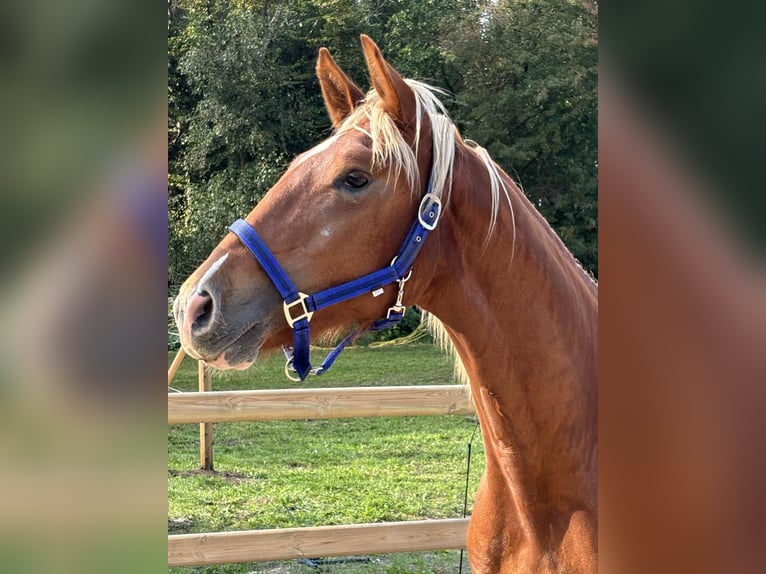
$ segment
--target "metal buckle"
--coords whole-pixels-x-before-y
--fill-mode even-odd
[[[391,315],[394,313],[402,314],[403,315],[406,310],[406,307],[402,305],[394,305],[387,310],[386,320],[390,321],[391,319]]]
[[[433,193],[429,192],[424,195],[418,210],[418,219],[420,224],[429,231],[433,231],[436,227],[441,213],[442,204],[440,199]],[[427,223],[423,218],[423,214],[428,209],[432,210],[429,216],[434,218],[432,223]],[[436,209],[434,214],[434,205]]]
[[[299,292],[298,294],[299,298],[291,303],[283,302],[283,308],[286,320],[290,327],[292,328],[297,321],[306,318],[309,322],[313,316],[313,312],[309,312],[305,302],[309,295]],[[295,317],[292,314],[292,309],[298,305],[302,306],[300,307],[301,314]]]

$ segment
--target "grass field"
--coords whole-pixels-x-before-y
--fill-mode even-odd
[[[467,445],[477,425],[474,416],[415,417],[231,423],[214,424],[215,473],[199,472],[199,425],[168,426],[168,533],[207,532],[455,517],[463,516]],[[359,347],[347,349],[329,373],[304,383],[292,383],[283,376],[283,359],[278,355],[244,372],[217,373],[213,380],[213,390],[234,390],[303,387],[380,386],[447,384],[454,382],[451,360],[430,344],[414,344],[406,346],[373,348]],[[287,573],[331,572],[336,573],[457,573],[460,552],[452,551],[363,557],[364,561],[328,564],[316,568],[299,561],[243,564],[169,569],[172,573],[235,573],[258,572]],[[172,385],[181,390],[197,390],[197,363],[187,358]],[[473,442],[468,509],[484,463],[479,431]],[[470,571],[464,558],[463,572]]]

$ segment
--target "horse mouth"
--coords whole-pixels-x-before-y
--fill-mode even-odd
[[[191,356],[203,361],[208,365],[220,370],[242,370],[248,368],[256,361],[263,341],[265,337],[265,332],[260,322],[254,322],[248,326],[237,335],[232,338],[221,348],[217,354],[207,353],[203,356],[198,349],[185,349]]]

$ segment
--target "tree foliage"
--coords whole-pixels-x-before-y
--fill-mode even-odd
[[[523,185],[524,190],[588,270],[597,273],[597,110],[596,77],[597,18],[594,6],[568,0],[324,0],[247,1],[243,0],[172,0],[168,10],[168,102],[170,246],[169,282],[177,285],[213,248],[230,222],[248,212],[279,177],[291,159],[329,134],[330,127],[314,72],[318,47],[327,46],[347,73],[364,87],[366,74],[358,37],[363,32],[375,38],[388,58],[406,76],[423,80],[449,90],[448,109],[464,135],[486,146],[499,164]]]
[[[564,0],[513,0],[489,4],[480,19],[481,25],[465,21],[449,35],[457,67],[463,72],[459,93],[459,109],[454,113],[464,134],[485,146],[496,161],[512,175],[585,267],[595,272],[597,264],[597,85],[596,16],[580,4]]]

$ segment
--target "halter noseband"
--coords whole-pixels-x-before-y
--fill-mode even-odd
[[[235,221],[229,228],[258,261],[271,280],[283,299],[285,319],[293,330],[294,344],[292,348],[285,347],[287,362],[285,368],[286,375],[292,380],[303,381],[309,374],[320,375],[328,370],[342,350],[364,330],[352,332],[327,356],[319,367],[312,368],[309,357],[310,341],[309,323],[314,312],[334,304],[340,303],[368,292],[377,297],[383,293],[383,287],[394,282],[399,282],[399,290],[396,301],[388,310],[386,317],[375,321],[369,328],[373,330],[380,330],[396,324],[402,319],[406,308],[402,303],[404,285],[411,275],[411,267],[429,232],[435,229],[441,212],[441,201],[432,191],[433,180],[431,176],[426,192],[421,201],[416,219],[410,229],[401,247],[389,266],[361,277],[311,295],[299,291],[266,245],[250,224],[242,219]],[[297,372],[298,378],[291,376],[290,371]]]

